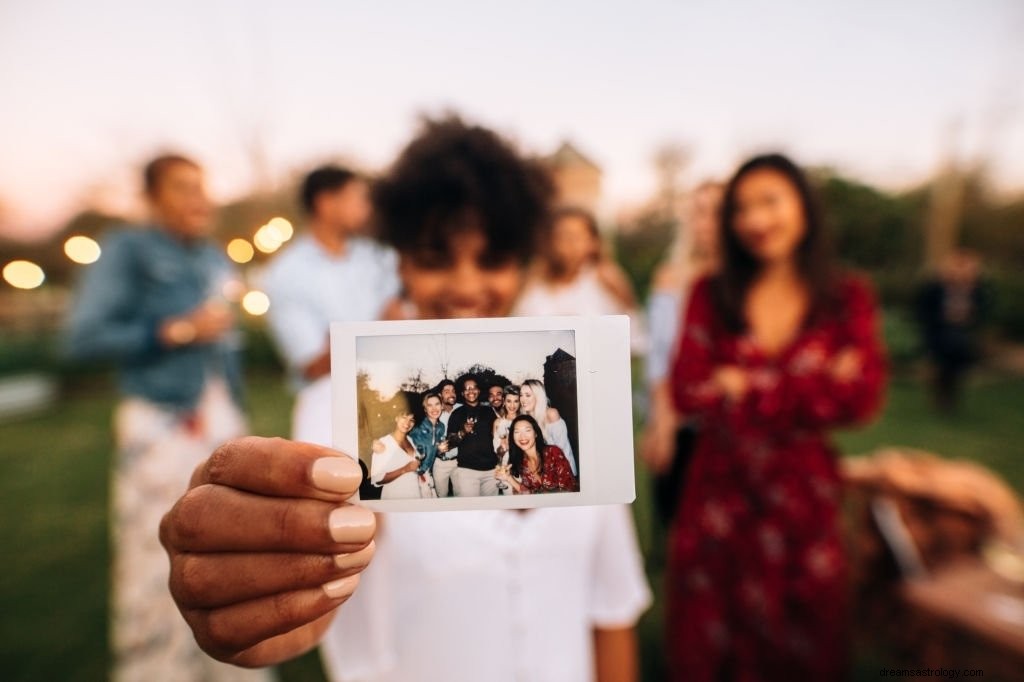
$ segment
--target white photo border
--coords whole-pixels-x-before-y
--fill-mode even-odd
[[[628,316],[573,316],[367,322],[335,322],[331,324],[332,402],[332,447],[358,458],[357,337],[566,330],[574,332],[575,342],[577,389],[580,491],[527,495],[378,500],[359,500],[359,504],[376,511],[437,511],[471,509],[503,509],[631,503],[635,498],[632,399]]]

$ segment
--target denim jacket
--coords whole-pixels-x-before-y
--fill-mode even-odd
[[[409,436],[417,450],[424,455],[423,459],[419,468],[419,473],[431,471],[434,460],[438,454],[438,444],[445,438],[446,425],[439,420],[433,425],[428,418],[424,417],[410,432]]]
[[[187,313],[208,299],[221,294],[219,290],[233,272],[229,262],[212,243],[204,241],[186,242],[157,227],[122,229],[109,235],[101,244],[101,257],[85,271],[71,312],[64,346],[67,355],[78,360],[111,360],[118,366],[120,389],[124,395],[136,396],[175,410],[190,410],[197,405],[208,373],[219,373],[226,381],[236,402],[241,403],[241,378],[237,335],[229,333],[218,342],[207,344],[191,344],[171,349],[165,348],[158,340],[157,331],[164,320]]]

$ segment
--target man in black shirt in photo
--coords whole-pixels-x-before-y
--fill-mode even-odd
[[[454,494],[459,497],[497,495],[498,489],[494,473],[497,460],[492,443],[492,433],[495,414],[489,403],[479,403],[480,390],[477,378],[472,375],[466,375],[458,379],[464,404],[452,412],[448,425],[448,434],[452,445],[458,445],[458,465],[452,477]]]

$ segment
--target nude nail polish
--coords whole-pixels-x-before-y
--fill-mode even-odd
[[[332,599],[340,599],[351,595],[358,584],[359,580],[359,574],[354,575],[339,579],[323,584],[322,588],[328,597]]]
[[[362,474],[359,466],[352,458],[345,456],[329,456],[317,459],[313,464],[311,475],[313,485],[318,489],[334,493],[350,493],[355,491],[361,482]]]
[[[376,523],[373,512],[363,507],[352,505],[335,508],[330,514],[329,521],[330,533],[335,542],[344,543],[366,542],[371,536]]]
[[[335,555],[334,560],[336,567],[340,570],[347,570],[367,566],[375,554],[375,544],[371,540],[371,543],[359,551]]]

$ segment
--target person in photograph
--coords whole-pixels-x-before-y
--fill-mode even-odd
[[[546,389],[541,381],[534,379],[527,379],[520,388],[521,413],[531,415],[537,423],[541,425],[545,441],[558,447],[569,462],[570,468],[574,476],[579,476],[575,456],[569,438],[567,425],[557,409],[549,405]]]
[[[435,457],[432,469],[436,490],[438,497],[447,497],[453,494],[452,477],[457,466],[458,448],[447,441],[447,451]],[[447,435],[447,427],[453,411],[463,405],[457,401],[457,388],[455,382],[449,379],[442,379],[434,390],[440,397],[442,402],[442,409],[439,420],[445,427]]]
[[[550,227],[543,236],[535,269],[515,309],[516,316],[628,314],[631,318],[631,335],[634,348],[643,346],[643,334],[633,287],[624,271],[608,253],[601,238],[596,217],[588,210],[573,206],[565,206],[556,211]]]
[[[435,460],[439,456],[444,457],[448,451],[448,443],[446,437],[446,425],[441,421],[442,405],[440,396],[435,393],[426,393],[422,401],[425,417],[414,427],[409,436],[422,459],[418,473],[422,475],[432,472]]]
[[[428,682],[586,681],[634,682],[638,678],[635,624],[651,600],[628,506],[536,508],[525,512],[485,510],[383,514],[380,526],[366,509],[345,503],[359,481],[359,470],[350,456],[317,445],[331,442],[330,381],[320,379],[299,397],[309,429],[293,433],[299,441],[253,438],[228,443],[195,473],[192,488],[165,517],[162,535],[172,566],[171,591],[203,647],[222,659],[249,666],[267,665],[296,656],[321,642],[325,669],[332,680]],[[420,319],[507,316],[520,291],[538,230],[547,219],[552,186],[543,171],[493,132],[451,117],[427,122],[374,190],[374,204],[386,241],[399,248],[405,298],[390,310]],[[425,643],[424,632],[444,634]]]
[[[561,449],[545,442],[542,430],[536,420],[531,415],[519,415],[513,419],[509,439],[509,466],[507,471],[502,470],[499,475],[502,481],[509,485],[515,494],[529,494],[563,492],[577,492],[579,488],[577,479],[570,469],[568,461]]]
[[[678,346],[685,304],[696,281],[716,271],[719,258],[719,216],[724,184],[706,180],[697,186],[687,200],[677,234],[668,256],[655,272],[647,308],[649,346],[645,369],[649,406],[640,446],[641,457],[654,477],[654,500],[656,512],[665,525],[669,524],[676,509],[695,444],[696,422],[677,412],[673,403],[669,376],[672,359]]]
[[[678,412],[702,419],[697,445],[678,514],[671,530],[668,557],[667,648],[674,679],[702,682],[723,679],[841,679],[846,669],[847,589],[846,561],[839,522],[842,485],[835,448],[827,441],[827,430],[862,422],[878,411],[884,393],[886,367],[874,295],[867,281],[838,270],[809,181],[794,163],[781,155],[757,156],[742,165],[727,185],[722,206],[722,262],[718,272],[697,282],[690,296],[680,345],[670,376]]]
[[[497,482],[493,474],[497,461],[492,445],[493,424],[496,416],[489,403],[479,403],[480,391],[478,380],[474,375],[465,375],[458,379],[464,404],[453,412],[448,424],[448,435],[450,442],[458,446],[457,466],[452,476],[454,494],[458,497],[490,496],[498,494]]]
[[[393,250],[364,235],[371,213],[368,182],[349,169],[327,164],[312,171],[302,181],[299,199],[308,220],[308,228],[271,260],[261,283],[271,302],[267,317],[272,338],[288,370],[293,388],[297,389],[330,372],[329,325],[335,321],[365,321],[378,319],[384,307],[398,292],[397,259]],[[338,295],[337,292],[360,292],[356,295]]]
[[[494,423],[493,429],[492,444],[498,460],[495,472],[499,495],[512,494],[509,484],[502,475],[508,473],[509,461],[509,436],[512,420],[519,414],[520,406],[519,387],[510,384],[502,389],[503,396],[502,407]]]
[[[504,400],[504,386],[499,383],[495,383],[488,386],[488,402],[493,410],[496,417],[500,417],[502,411]]]
[[[508,437],[512,421],[520,412],[520,391],[518,386],[508,385],[503,388],[503,398],[501,408],[493,427],[492,445],[499,458],[507,460],[508,450]]]
[[[381,500],[421,498],[420,472],[421,464],[423,458],[410,437],[414,424],[414,416],[404,401],[389,407],[394,414],[395,427],[392,432],[374,441],[372,445],[372,456],[370,470],[370,479],[373,484],[382,488]]]
[[[187,487],[192,470],[220,443],[243,434],[247,428],[241,409],[241,371],[234,317],[221,290],[235,276],[225,254],[209,238],[213,211],[206,193],[203,169],[194,161],[181,155],[164,155],[149,162],[143,173],[144,192],[152,218],[148,225],[112,232],[102,243],[102,257],[85,271],[71,310],[65,341],[66,352],[74,359],[111,361],[117,364],[121,397],[113,416],[116,450],[112,474],[110,519],[112,543],[111,622],[112,680],[158,680],[171,668],[184,678],[220,680],[241,678],[244,674],[207,656],[195,644],[167,592],[168,566],[156,534],[162,516]]]

